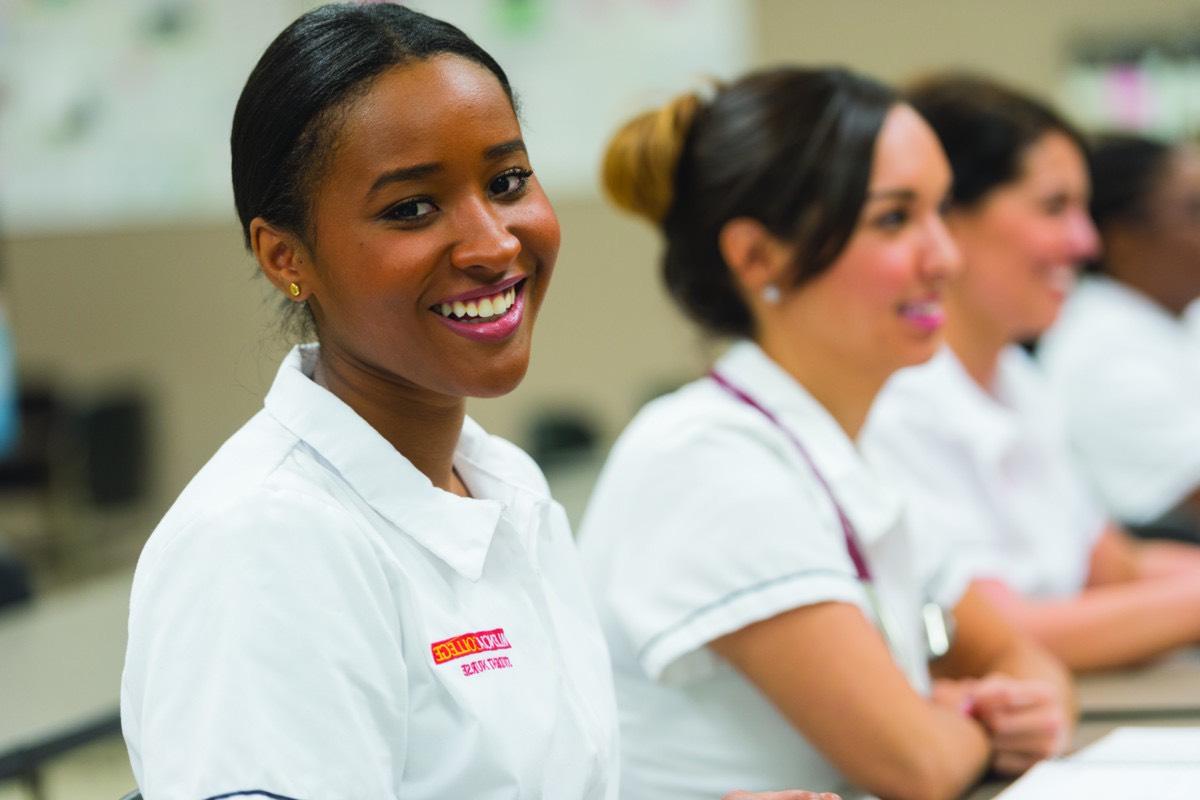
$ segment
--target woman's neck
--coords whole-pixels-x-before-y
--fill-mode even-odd
[[[813,347],[796,347],[794,337],[776,337],[761,335],[757,343],[767,355],[806,389],[829,413],[852,441],[856,440],[866,420],[875,398],[887,380],[888,374],[875,375],[866,370],[855,370],[853,365],[847,364],[830,354],[815,352]]]
[[[314,381],[328,390],[348,405],[379,433],[438,488],[465,496],[469,493],[453,469],[453,456],[460,436],[465,415],[465,399],[432,394],[374,373],[333,354],[327,354],[323,347],[313,375]]]
[[[951,307],[947,316],[945,335],[946,342],[973,381],[988,394],[992,392],[1001,355],[1010,342],[1006,336],[990,329],[968,311]]]

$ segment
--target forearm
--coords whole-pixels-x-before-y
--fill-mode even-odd
[[[1137,544],[1138,564],[1138,573],[1140,578],[1153,579],[1191,573],[1193,579],[1200,579],[1200,546],[1172,541],[1148,541]]]
[[[1003,610],[1021,627],[1028,631],[1073,671],[1121,667],[1143,662],[1175,647],[1200,641],[1200,581],[1192,574],[1090,588],[1072,599],[1041,601],[1020,598],[1013,602],[1003,604]]]
[[[940,708],[916,691],[898,667],[879,634],[858,609],[847,604],[833,602],[798,608],[714,640],[709,646],[753,682],[774,706],[850,783],[874,795],[899,800],[947,800],[961,795],[985,770],[990,760],[990,743],[983,726],[957,709]]]
[[[847,717],[845,737],[837,737],[851,747],[843,749],[833,742],[827,753],[840,770],[853,784],[874,795],[891,800],[947,800],[960,796],[980,779],[991,763],[991,740],[983,726],[961,710],[943,707],[914,696],[894,705],[890,721],[878,720],[869,725]]]

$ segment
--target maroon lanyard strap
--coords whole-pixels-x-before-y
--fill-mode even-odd
[[[872,576],[864,556],[857,543],[857,537],[851,523],[823,475],[802,443],[789,428],[783,425],[776,415],[747,393],[730,382],[715,370],[711,370],[708,375],[724,390],[736,399],[759,412],[789,439],[806,463],[833,504],[841,525],[848,554],[855,567],[858,579],[865,582],[872,582]]]

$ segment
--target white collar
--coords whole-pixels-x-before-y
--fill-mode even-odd
[[[509,481],[509,470],[493,469],[494,455],[490,438],[477,423],[466,417],[454,457],[455,466],[478,498],[463,498],[433,486],[432,482],[350,407],[310,378],[318,349],[316,344],[295,346],[283,362],[263,405],[273,418],[327,461],[364,501],[433,554],[471,581],[478,580],[502,513],[521,494],[532,494],[534,500],[546,499],[544,492]]]
[[[1104,302],[1116,307],[1127,313],[1133,313],[1144,319],[1154,319],[1161,330],[1167,331],[1172,335],[1179,336],[1183,328],[1180,318],[1175,316],[1148,296],[1128,285],[1106,275],[1090,274],[1083,277],[1073,291],[1072,298],[1096,298],[1091,302]]]
[[[739,341],[715,365],[715,371],[776,416],[800,441],[829,485],[844,513],[849,517],[862,544],[869,544],[894,527],[901,510],[900,496],[873,472],[854,443],[829,412],[798,382],[751,341]]]
[[[930,424],[962,431],[961,439],[971,443],[971,448],[986,464],[998,464],[1021,438],[1022,415],[1020,410],[1028,395],[1021,379],[1019,362],[1027,359],[1015,345],[1006,346],[998,359],[993,397],[975,382],[949,346],[944,345],[928,363],[900,370],[892,379],[897,391],[908,395],[911,403],[923,403],[928,409]]]

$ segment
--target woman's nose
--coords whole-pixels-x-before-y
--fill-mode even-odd
[[[482,197],[470,201],[460,208],[456,220],[458,234],[456,243],[451,254],[452,265],[460,269],[469,269],[473,267],[482,267],[495,272],[503,272],[512,266],[521,249],[521,242],[509,229],[498,208]]]

